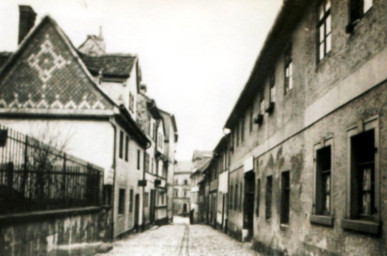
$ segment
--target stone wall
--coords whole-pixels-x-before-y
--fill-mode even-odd
[[[83,208],[60,210],[36,212],[31,213],[17,214],[6,216],[0,216],[0,255],[5,256],[46,255],[87,255],[87,252],[94,252],[85,245],[109,240],[111,236],[111,212],[110,208],[93,207],[88,208]]]

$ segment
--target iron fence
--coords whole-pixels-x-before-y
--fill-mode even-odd
[[[0,214],[18,213],[31,211],[91,206],[101,204],[101,200],[103,183],[103,169],[52,147],[52,145],[46,144],[38,140],[8,128],[0,124]]]

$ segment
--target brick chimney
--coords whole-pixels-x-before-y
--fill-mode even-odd
[[[18,44],[22,43],[21,42],[35,24],[36,15],[35,11],[30,7],[32,6],[24,5],[19,5],[19,29],[18,40]]]

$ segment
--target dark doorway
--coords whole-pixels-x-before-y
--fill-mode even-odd
[[[227,195],[223,194],[222,201],[222,220],[221,225],[222,229],[224,229],[225,223],[225,210],[226,196]]]
[[[154,223],[155,219],[155,190],[152,189],[151,191],[150,204],[150,222],[153,223]]]
[[[138,229],[139,225],[139,194],[136,194],[135,197],[135,222],[134,221],[135,225],[135,228]]]
[[[183,213],[184,215],[187,214],[187,204],[184,204],[183,207]]]
[[[250,240],[253,236],[253,232],[254,204],[255,180],[255,173],[251,171],[245,174],[245,193],[244,208],[243,215],[244,213],[243,224],[243,228],[248,230],[248,234],[246,240]]]

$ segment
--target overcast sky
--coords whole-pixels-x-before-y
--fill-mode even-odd
[[[46,13],[54,18],[77,47],[83,42],[87,34],[98,34],[101,25],[108,52],[114,53],[118,52],[138,54],[143,76],[143,82],[147,85],[149,95],[155,99],[159,107],[176,115],[179,134],[177,154],[178,160],[190,159],[194,149],[212,150],[223,134],[223,126],[247,80],[267,34],[271,27],[283,0],[64,0],[60,1],[52,0],[0,0],[0,51],[15,51],[17,44],[18,20],[18,4],[27,4],[32,6],[38,15],[38,22]]]

